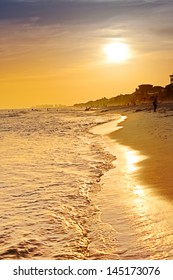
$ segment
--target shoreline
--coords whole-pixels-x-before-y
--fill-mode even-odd
[[[109,136],[111,139],[115,139],[117,143],[129,147],[134,150],[136,150],[145,157],[145,159],[137,163],[139,168],[137,174],[135,175],[139,181],[147,186],[155,192],[155,194],[163,196],[163,197],[172,201],[173,199],[173,186],[172,163],[173,153],[172,149],[173,137],[173,116],[171,113],[167,114],[163,113],[143,112],[139,112],[128,114],[128,118],[122,124],[123,128],[114,132],[110,133]]]
[[[173,229],[172,214],[173,208],[172,201],[173,197],[171,168],[172,166],[172,152],[171,148],[173,137],[173,114],[171,112],[160,112],[154,113],[150,111],[146,110],[135,112],[120,112],[128,117],[120,123],[117,128],[113,128],[114,132],[109,133],[111,124],[107,124],[108,128],[100,126],[99,131],[103,135],[107,150],[117,158],[113,163],[115,167],[104,174],[101,179],[102,189],[94,200],[94,202],[100,209],[102,221],[112,226],[116,233],[117,246],[116,251],[120,259],[173,259]],[[118,129],[120,124],[122,129]]]
[[[137,150],[133,149],[146,138],[146,132],[140,135],[143,139],[139,141],[139,132],[145,131],[145,120],[150,133],[151,115],[162,133],[166,127],[166,133],[173,133],[168,129],[172,122],[171,112],[158,115],[139,111],[135,113],[125,109],[121,111],[95,112],[85,119],[86,115],[81,113],[65,115],[44,112],[16,115],[12,119],[10,114],[1,119],[4,136],[2,143],[2,155],[1,160],[4,168],[2,186],[4,190],[1,200],[2,207],[1,212],[6,212],[6,222],[2,221],[1,229],[3,236],[1,250],[1,255],[3,259],[29,258],[36,259],[40,258],[75,259],[173,259],[173,222],[172,218],[173,206],[163,195],[157,196],[154,188],[143,181],[140,175],[143,171],[142,166],[147,162],[147,158]],[[35,126],[35,115],[40,119],[40,124]],[[141,128],[136,131],[136,139],[134,133],[137,123]],[[96,135],[91,134],[89,129],[97,131]],[[117,142],[119,134],[119,141],[125,141],[123,145]],[[23,162],[28,164],[23,171]],[[65,153],[70,139],[71,145]],[[46,232],[48,224],[50,232]],[[128,115],[126,120],[122,115]],[[9,174],[14,174],[14,177],[9,177]],[[20,218],[25,216],[25,221]],[[58,246],[53,246],[58,241]],[[130,127],[134,124],[134,130]],[[132,146],[126,146],[130,142]],[[12,133],[8,134],[9,128]],[[11,233],[15,231],[15,236]]]

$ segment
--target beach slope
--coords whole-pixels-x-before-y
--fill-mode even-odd
[[[132,113],[127,115],[127,119],[121,124],[122,128],[110,134],[110,137],[120,144],[128,146],[133,149],[139,151],[142,155],[146,156],[145,160],[138,163],[139,169],[136,175],[141,182],[145,185],[151,188],[156,193],[164,196],[169,199],[173,200],[173,174],[172,170],[173,166],[173,151],[172,147],[173,139],[173,112],[170,111],[161,113],[156,113],[145,111]]]

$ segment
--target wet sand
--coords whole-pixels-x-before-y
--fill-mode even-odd
[[[173,200],[173,174],[172,170],[173,166],[173,151],[172,147],[173,139],[173,113],[169,111],[161,113],[146,112],[142,111],[136,113],[128,114],[127,118],[122,124],[123,128],[117,131],[110,134],[111,139],[115,139],[120,144],[131,147],[133,149],[139,151],[142,155],[146,156],[145,160],[141,161],[137,164],[140,168],[136,174],[137,179],[142,183],[153,189],[156,193],[163,196],[168,199]]]
[[[137,112],[128,110],[121,111],[121,115],[128,117],[116,126],[116,123],[112,122],[95,129],[95,133],[102,134],[108,151],[116,157],[114,164],[115,168],[108,171],[101,179],[102,189],[98,195],[93,200],[99,208],[102,221],[112,226],[116,233],[115,236],[117,241],[116,248],[120,259],[173,259],[173,218],[172,220],[173,204],[172,156],[173,130],[173,113],[170,107],[168,111],[162,108],[154,114],[151,110],[137,110]]]

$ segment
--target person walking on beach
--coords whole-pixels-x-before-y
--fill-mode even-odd
[[[153,102],[153,111],[156,112],[158,105],[157,95],[156,97],[155,95]]]

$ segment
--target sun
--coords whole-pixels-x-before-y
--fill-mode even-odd
[[[118,42],[114,42],[116,43],[112,43],[105,45],[105,46],[103,50],[106,57],[108,63],[122,63],[127,61],[130,57],[130,52],[129,47],[126,43]]]

